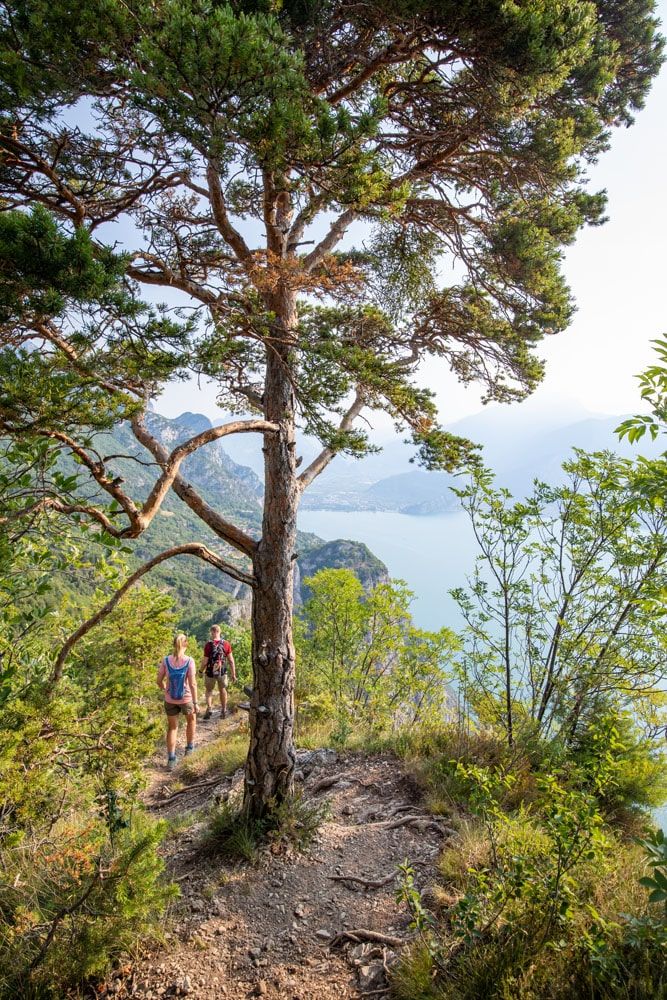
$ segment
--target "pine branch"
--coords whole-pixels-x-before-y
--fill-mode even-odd
[[[40,337],[59,349],[67,358],[71,366],[76,372],[84,377],[93,381],[101,388],[112,394],[116,394],[120,392],[125,392],[135,395],[140,395],[139,388],[129,383],[125,383],[121,386],[97,377],[93,371],[81,360],[80,356],[69,340],[64,337],[60,332],[55,329],[50,320],[35,321],[31,328]]]

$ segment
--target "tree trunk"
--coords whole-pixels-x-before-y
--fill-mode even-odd
[[[264,435],[265,487],[262,537],[253,560],[256,583],[253,594],[252,629],[253,690],[250,706],[250,741],[245,780],[245,805],[251,817],[262,818],[293,793],[296,755],[293,742],[294,720],[295,655],[292,633],[293,585],[297,511],[300,496],[296,473],[294,392],[292,388],[289,337],[296,324],[296,301],[293,292],[285,291],[276,301],[274,311],[278,317],[276,336],[268,347],[265,389],[265,412],[268,419],[280,425],[280,433]]]

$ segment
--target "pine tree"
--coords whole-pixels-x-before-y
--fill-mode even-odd
[[[246,796],[249,809],[259,816],[292,791],[294,656],[291,626],[297,508],[302,493],[337,453],[362,454],[372,445],[356,421],[364,410],[382,410],[412,436],[424,465],[452,469],[469,457],[473,446],[440,429],[432,394],[416,384],[417,365],[428,356],[444,358],[463,383],[481,382],[489,399],[518,400],[537,385],[543,368],[533,352],[543,336],[566,328],[573,306],[559,269],[562,251],[583,224],[601,222],[605,197],[585,191],[585,169],[606,147],[611,127],[631,122],[661,61],[661,46],[650,0],[455,0],[298,0],[218,3],[213,0],[24,0],[2,4],[0,19],[0,200],[1,432],[72,454],[99,493],[89,499],[38,476],[33,497],[10,516],[78,516],[112,537],[138,538],[172,489],[244,562],[194,542],[162,553],[198,555],[252,585],[254,674]],[[256,540],[212,509],[180,475],[184,456],[235,431],[263,435],[265,494],[262,536]],[[150,432],[143,415],[166,383],[194,373],[215,379],[223,407],[239,416],[169,452]],[[95,447],[94,433],[126,419],[160,471],[143,505],[127,495]],[[323,451],[307,468],[298,469],[296,426],[319,438]],[[147,304],[148,289],[182,305],[183,313]],[[442,262],[455,262],[456,281],[442,283]]]

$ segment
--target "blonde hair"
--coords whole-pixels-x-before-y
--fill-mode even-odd
[[[220,625],[214,623],[211,627],[210,631],[217,631],[219,634],[222,631]]]
[[[187,642],[187,635],[180,633],[175,636],[173,645],[174,651],[174,656],[178,659],[185,656],[185,649]]]

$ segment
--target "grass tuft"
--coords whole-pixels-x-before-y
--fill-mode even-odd
[[[328,812],[328,803],[310,804],[297,797],[279,804],[262,820],[251,819],[243,805],[233,802],[226,802],[217,807],[210,816],[208,828],[202,841],[201,848],[204,853],[220,856],[230,861],[254,863],[261,847],[270,846],[273,852],[292,846],[301,851],[306,850],[316,836],[320,826]]]

